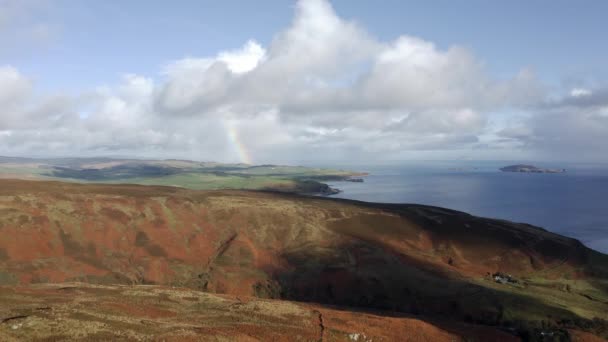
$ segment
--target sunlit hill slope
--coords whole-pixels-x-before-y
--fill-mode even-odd
[[[606,322],[608,309],[608,257],[585,247],[580,242],[529,225],[481,218],[446,209],[417,205],[377,204],[266,192],[230,191],[198,191],[169,187],[128,185],[101,185],[0,179],[0,284],[27,288],[30,284],[76,282],[95,284],[157,285],[178,287],[241,298],[255,297],[313,303],[351,310],[372,310],[381,317],[405,315],[429,322],[435,320],[474,327],[489,326],[497,334],[532,339],[539,334],[550,333],[554,336],[575,336],[579,330],[607,338]],[[116,296],[124,295],[114,287],[107,287]]]

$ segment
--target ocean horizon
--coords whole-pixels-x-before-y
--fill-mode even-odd
[[[498,168],[520,162],[498,161],[425,161],[421,162],[407,162],[379,165],[326,165],[330,167],[336,167],[369,173],[363,183],[347,182],[327,182],[331,187],[343,190],[332,197],[374,202],[393,203],[412,203],[436,206],[462,211],[475,215],[531,224],[559,234],[578,239],[587,246],[603,253],[608,253],[608,203],[605,190],[608,186],[608,164],[557,163],[553,162],[531,163],[542,168],[566,168],[566,173],[548,174],[501,172]]]

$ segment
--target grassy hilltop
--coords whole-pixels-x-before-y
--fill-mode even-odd
[[[535,340],[549,337],[559,340],[598,336],[608,338],[608,256],[584,247],[580,242],[525,224],[481,218],[446,209],[417,205],[378,204],[276,193],[237,191],[199,191],[170,187],[0,180],[0,284],[0,302],[9,303],[0,326],[0,337],[72,335],[79,326],[93,327],[103,336],[147,337],[142,324],[150,324],[169,336],[193,336],[192,341],[202,337],[197,332],[233,337],[252,328],[250,336],[268,340],[271,326],[305,340],[317,340],[322,332],[327,340],[348,340],[351,333],[365,334],[367,340],[394,339],[392,326],[421,326],[419,340]],[[61,318],[68,322],[56,331],[50,328]],[[305,322],[306,330],[295,330],[296,322]],[[93,312],[84,308],[89,305],[101,307]],[[328,311],[327,320],[319,319],[319,314]],[[68,283],[72,285],[33,285]]]

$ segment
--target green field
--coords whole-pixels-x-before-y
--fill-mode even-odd
[[[160,177],[139,177],[106,181],[102,183],[113,183],[111,184],[125,183],[147,185],[155,185],[174,186],[198,190],[231,189],[270,189],[278,187],[284,187],[286,188],[295,187],[297,181],[281,177],[263,175],[246,177],[239,175],[219,175],[211,173],[184,173]]]
[[[10,158],[0,157],[0,178],[51,180],[91,183],[159,185],[180,187],[198,190],[225,189],[269,190],[306,193],[331,193],[331,189],[321,182],[331,180],[342,180],[362,174],[343,170],[312,168],[302,166],[227,164],[181,160],[148,160],[97,158],[41,159]]]

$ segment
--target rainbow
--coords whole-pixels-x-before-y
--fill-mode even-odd
[[[250,154],[240,139],[238,129],[234,126],[232,122],[225,120],[224,123],[228,139],[235,151],[239,157],[241,163],[252,164],[252,159]]]

